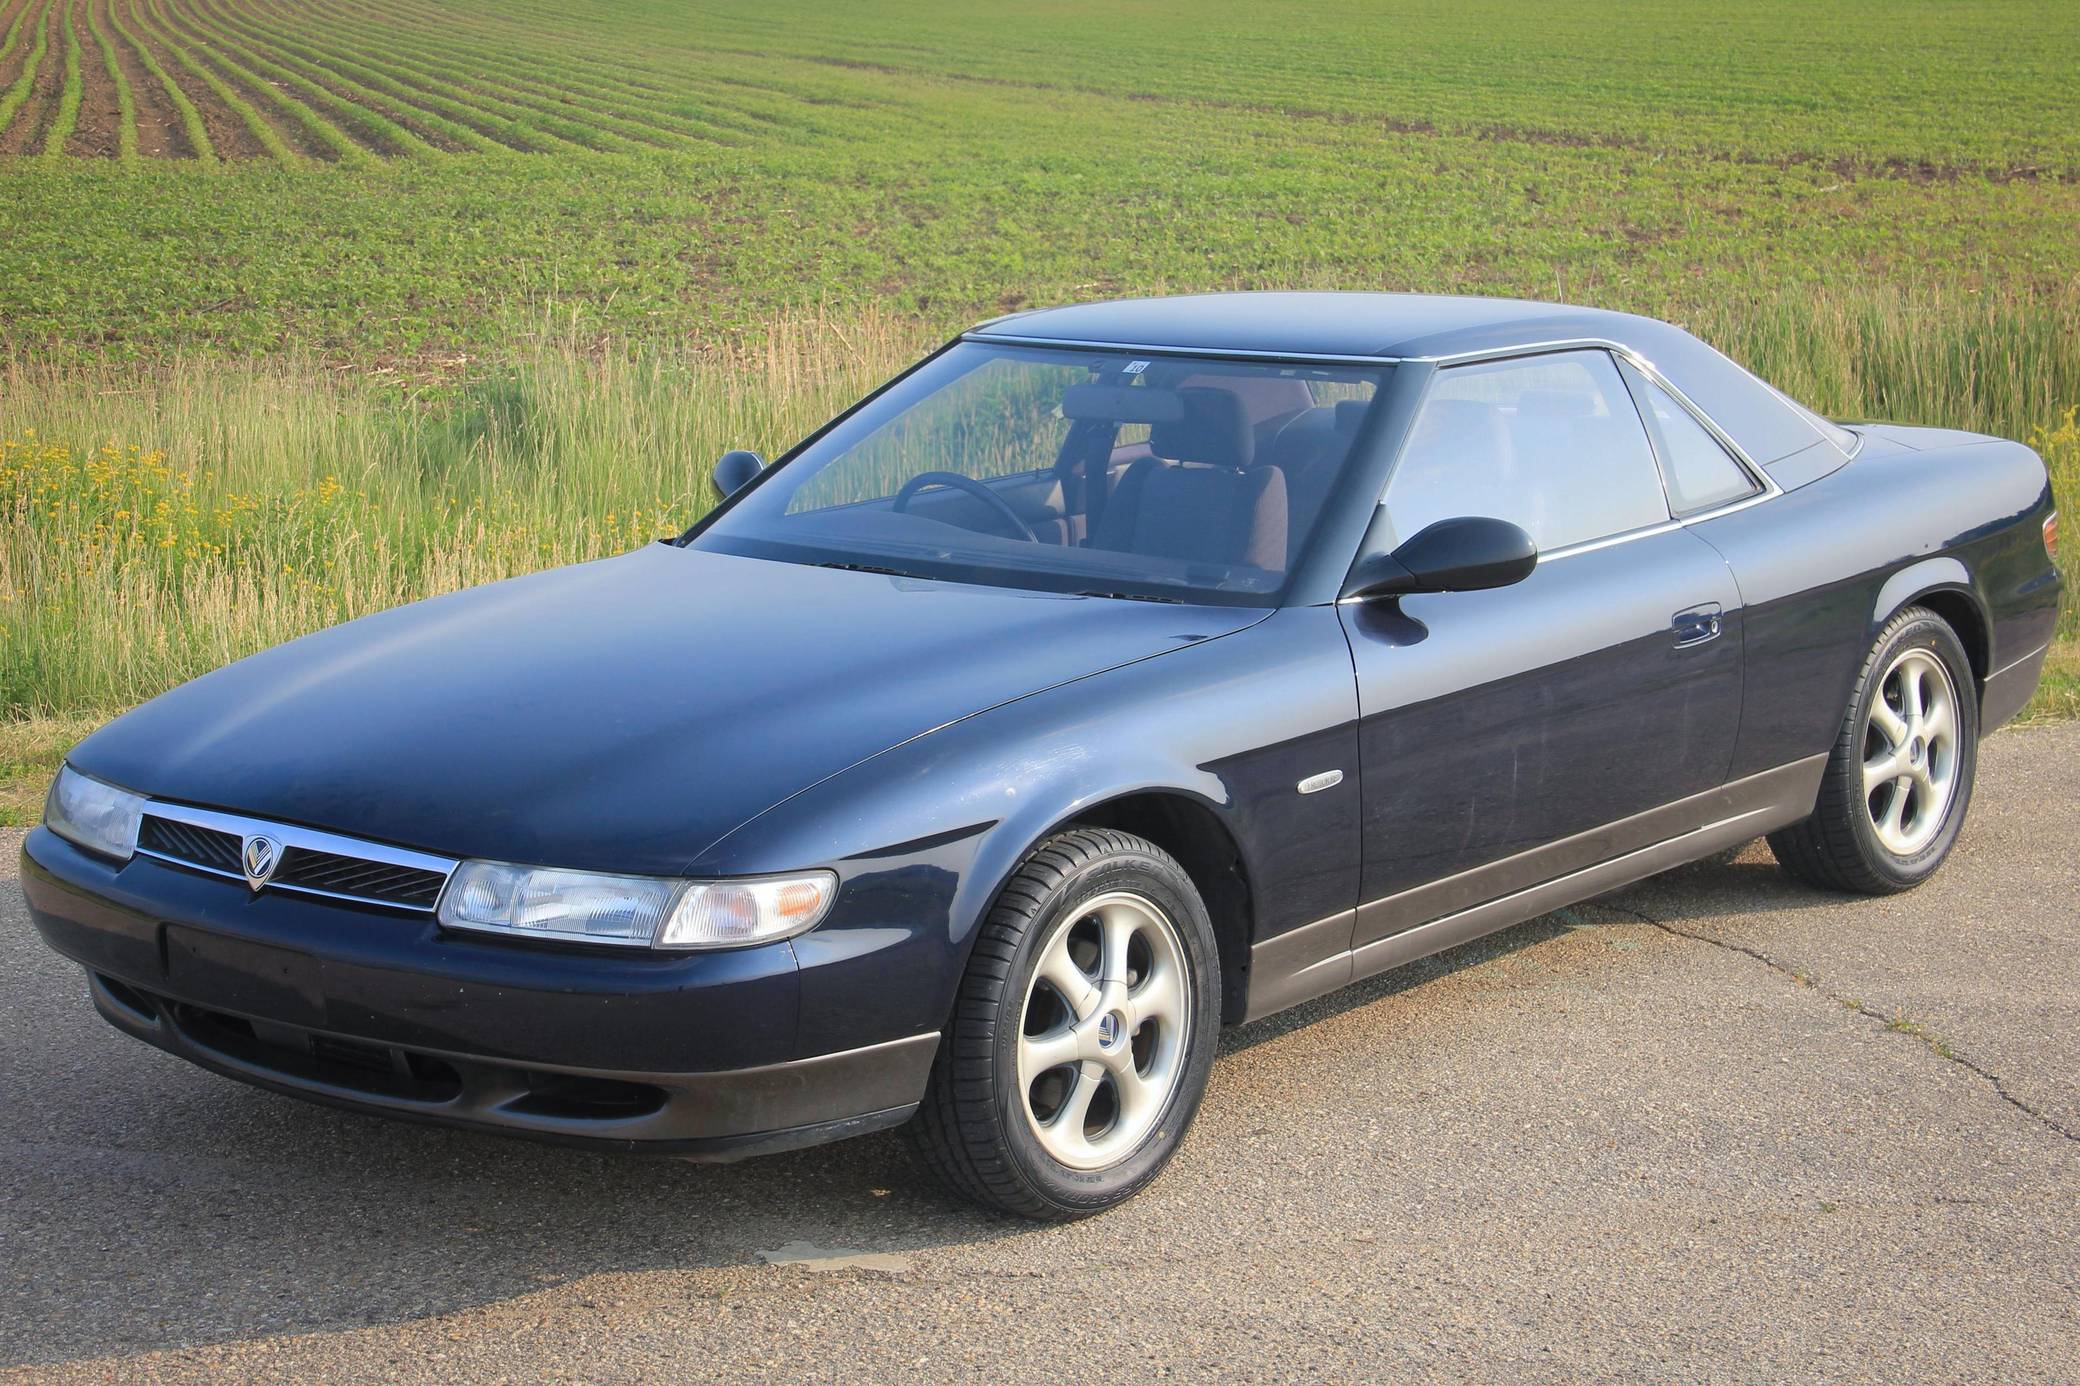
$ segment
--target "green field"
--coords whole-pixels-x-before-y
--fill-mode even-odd
[[[145,136],[124,146],[113,83],[91,36],[77,65],[85,94],[55,160],[8,169],[0,212],[0,332],[12,348],[68,358],[200,346],[240,352],[302,350],[341,360],[503,350],[552,321],[567,335],[686,340],[752,331],[778,305],[902,311],[950,322],[1006,306],[1141,289],[1265,284],[1528,292],[1680,313],[1736,295],[1848,281],[2066,292],[2080,263],[2080,7],[2062,4],[1922,5],[1407,3],[1057,3],[1041,6],[450,0],[0,0],[18,29],[0,83],[20,87],[23,51],[48,38],[29,99],[0,133],[0,148],[46,153],[64,108],[63,30],[109,36]],[[192,141],[169,82],[205,129]]]
[[[781,446],[833,404],[963,323],[1011,307],[1122,293],[1229,287],[1394,288],[1560,297],[1678,319],[1823,409],[2045,437],[2070,513],[2080,485],[2080,441],[2056,431],[2080,389],[2080,6],[1884,4],[1249,3],[693,4],[651,0],[0,0],[0,500],[11,520],[0,553],[0,762],[43,766],[73,726],[296,630],[465,582],[618,548],[697,514],[707,460],[727,445]],[[2041,713],[2080,708],[2072,619]]]

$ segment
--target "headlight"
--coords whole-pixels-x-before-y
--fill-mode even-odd
[[[674,949],[726,947],[773,941],[803,932],[821,920],[835,895],[837,879],[831,872],[735,880],[695,881],[668,878],[616,876],[470,860],[456,868],[440,899],[436,917],[446,927],[552,940]]]
[[[81,848],[125,862],[134,854],[145,798],[87,776],[64,764],[53,784],[45,804],[44,823],[55,833]]]

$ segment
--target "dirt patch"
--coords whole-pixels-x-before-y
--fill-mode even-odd
[[[118,66],[131,90],[135,107],[139,155],[149,158],[193,158],[197,152],[190,145],[180,113],[161,81],[144,65],[137,51],[111,24],[115,0],[96,0],[96,15],[115,50]]]
[[[0,154],[36,154],[42,152],[45,131],[58,103],[63,84],[62,0],[54,0],[49,12],[47,48],[37,67],[30,92],[4,131],[0,131]],[[24,49],[33,48],[35,19],[24,26],[20,41]]]
[[[96,31],[113,39],[102,10],[105,0],[78,0],[73,19],[79,33],[82,92],[75,128],[63,151],[74,157],[116,158],[119,154],[124,123],[115,82],[111,79]]]

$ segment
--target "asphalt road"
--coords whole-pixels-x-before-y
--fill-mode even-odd
[[[949,1203],[888,1136],[721,1169],[586,1155],[333,1113],[214,1078],[116,1034],[91,1014],[78,975],[36,943],[11,884],[0,888],[0,1363],[38,1379],[780,1379],[979,1374],[1005,1380],[1137,1377],[2080,1381],[2080,727],[2000,733],[1986,745],[1972,822],[1938,880],[1905,898],[1848,901],[1789,884],[1760,845],[1544,919],[1229,1037],[1195,1132],[1158,1186],[1111,1216],[1041,1229]]]

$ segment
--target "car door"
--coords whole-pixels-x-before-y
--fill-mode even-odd
[[[1740,598],[1729,568],[1717,552],[1671,517],[1653,448],[1634,400],[1607,352],[1574,350],[1440,367],[1429,385],[1387,484],[1367,547],[1389,549],[1434,521],[1460,515],[1488,515],[1522,524],[1541,551],[1533,574],[1508,588],[1344,602],[1340,609],[1353,653],[1359,694],[1363,870],[1356,948],[1688,830],[1682,801],[1722,785],[1736,740],[1741,700]]]

